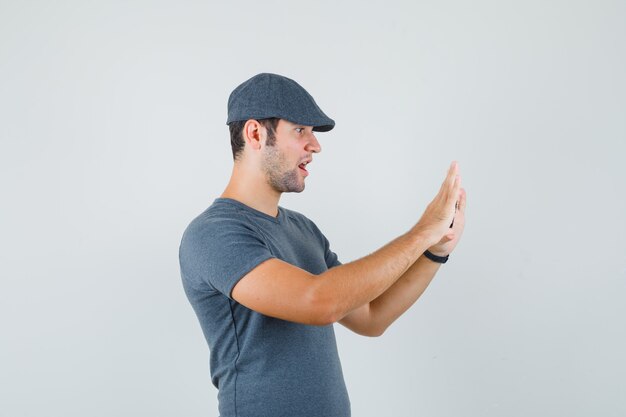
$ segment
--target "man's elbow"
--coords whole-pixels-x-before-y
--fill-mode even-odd
[[[341,317],[337,313],[336,309],[331,305],[326,305],[328,304],[318,302],[313,309],[317,312],[316,314],[317,320],[317,325],[322,326],[330,325],[335,323],[339,321]]]
[[[379,330],[371,333],[370,336],[371,337],[379,337],[383,335],[385,331],[385,329],[381,330]]]
[[[315,325],[324,326],[336,323],[343,317],[339,300],[336,299],[331,292],[326,291],[322,286],[314,285],[309,294],[308,299],[309,310],[313,313]]]
[[[387,329],[383,327],[371,325],[366,331],[363,335],[368,337],[372,337],[373,338],[382,336],[386,330]]]

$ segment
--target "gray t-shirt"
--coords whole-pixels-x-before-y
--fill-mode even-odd
[[[278,217],[270,216],[233,199],[217,198],[210,207],[192,221],[184,232],[180,246],[179,257],[182,280],[185,292],[198,318],[210,350],[210,368],[212,381],[218,391],[220,417],[350,417],[350,403],[337,350],[333,325],[315,326],[291,322],[263,315],[238,303],[232,298],[231,291],[239,280],[260,263],[271,258],[278,258],[316,275],[341,264],[326,238],[312,221],[300,213],[278,206]]]

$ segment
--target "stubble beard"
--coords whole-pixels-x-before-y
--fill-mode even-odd
[[[300,176],[297,168],[291,170],[283,171],[283,167],[285,164],[285,159],[283,154],[274,146],[266,146],[266,154],[265,154],[263,167],[266,178],[270,186],[277,191],[282,192],[302,192],[305,187],[304,182],[299,179]]]

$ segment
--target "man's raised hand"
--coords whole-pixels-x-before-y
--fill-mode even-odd
[[[461,180],[457,161],[452,161],[446,177],[442,184],[438,193],[427,207],[417,224],[412,228],[412,232],[420,233],[429,242],[429,246],[442,242],[450,241],[454,239],[454,228],[450,228],[455,216],[455,206],[461,199]]]

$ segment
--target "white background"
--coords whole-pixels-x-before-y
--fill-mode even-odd
[[[5,416],[217,416],[216,389],[210,384],[207,345],[182,289],[178,266],[178,247],[183,228],[224,190],[233,165],[225,116],[229,91],[257,72],[276,72],[297,80],[337,124],[332,132],[317,134],[324,150],[314,158],[304,193],[283,195],[280,205],[304,213],[317,223],[344,264],[368,254],[412,227],[436,192],[452,159],[459,161],[468,201],[465,237],[421,299],[380,338],[364,338],[336,325],[339,349],[354,416],[626,416],[624,389],[626,338],[625,172],[626,129],[626,5],[623,1],[456,1],[314,2],[0,1],[0,275],[0,415]]]

